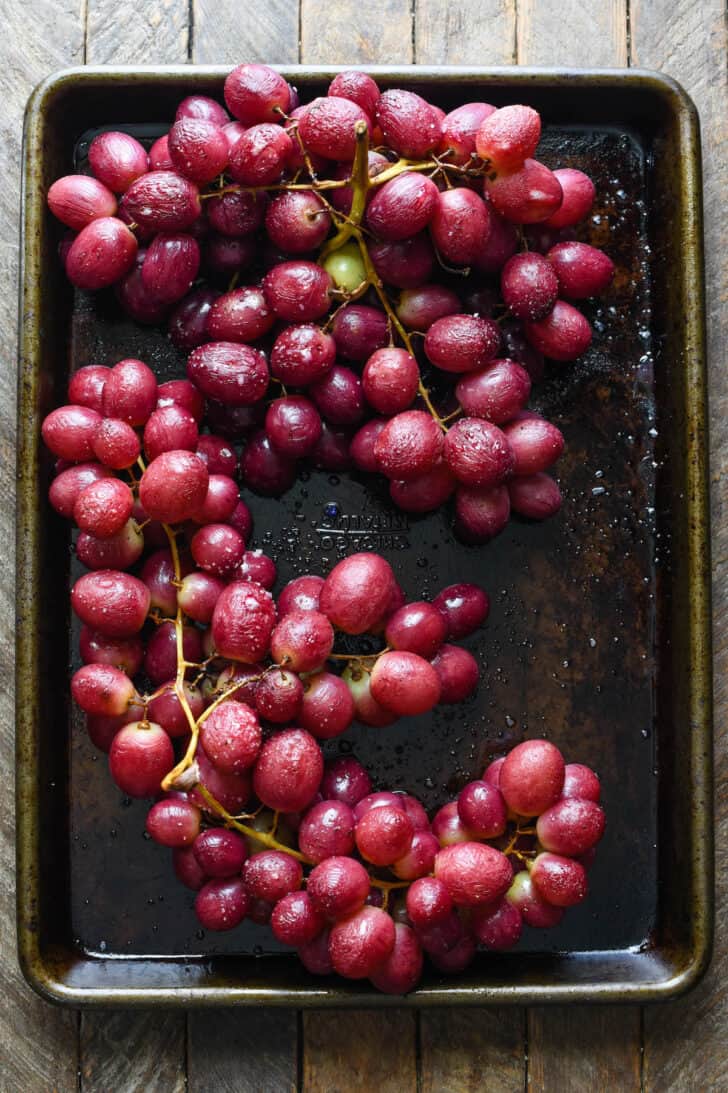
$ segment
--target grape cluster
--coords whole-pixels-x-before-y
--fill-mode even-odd
[[[559,428],[527,408],[532,382],[542,372],[544,355],[556,361],[574,360],[591,344],[590,324],[572,302],[604,292],[614,268],[606,254],[576,239],[572,228],[591,211],[595,188],[586,174],[571,168],[553,171],[533,158],[541,133],[540,115],[529,106],[468,103],[447,114],[410,90],[381,90],[364,72],[343,72],[333,80],[326,95],[304,105],[282,76],[264,65],[244,64],[231,71],[225,83],[226,110],[212,99],[194,95],[181,102],[171,129],[148,150],[124,132],[103,132],[89,145],[89,175],[69,175],[52,184],[48,196],[51,211],[76,234],[62,243],[67,276],[79,289],[96,290],[113,285],[123,307],[141,323],[167,323],[172,343],[188,354],[187,377],[206,402],[211,431],[244,445],[239,468],[244,483],[255,492],[277,496],[291,486],[304,459],[331,472],[352,468],[386,477],[394,504],[411,513],[429,512],[453,498],[456,529],[466,541],[485,542],[503,529],[512,513],[543,520],[561,507],[559,487],[546,473],[563,450]]]

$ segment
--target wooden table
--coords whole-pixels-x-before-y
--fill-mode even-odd
[[[0,56],[0,206],[3,235],[0,257],[0,555],[1,648],[0,779],[6,790],[0,834],[0,1093],[157,1093],[230,1093],[270,1093],[302,1087],[308,1093],[363,1090],[390,1091],[559,1091],[707,1091],[728,1089],[728,1026],[726,898],[728,823],[726,728],[728,709],[728,520],[726,491],[728,418],[728,249],[725,244],[725,197],[728,184],[727,28],[724,0],[415,0],[270,0],[254,4],[244,0],[4,0]],[[31,88],[52,70],[76,64],[236,63],[246,60],[348,64],[378,62],[502,65],[640,66],[661,69],[678,79],[695,99],[701,114],[704,148],[712,448],[716,694],[718,897],[717,944],[713,966],[702,985],[684,1000],[662,1007],[604,1007],[365,1012],[234,1011],[79,1013],[47,1007],[23,983],[15,959],[12,778],[13,492],[16,327],[17,227],[22,113]]]

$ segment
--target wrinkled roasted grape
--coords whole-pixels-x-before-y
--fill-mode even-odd
[[[416,478],[432,469],[438,461],[443,449],[443,435],[439,427],[429,413],[415,410],[401,413],[391,418],[376,440],[374,451],[380,471],[390,479],[405,480]]]
[[[483,843],[465,842],[445,847],[439,851],[435,861],[434,873],[437,878],[442,880],[455,904],[461,906],[476,906],[491,903],[505,894],[512,882],[513,872],[508,858],[499,850]]]
[[[335,351],[348,360],[365,361],[377,350],[387,345],[389,340],[389,332],[387,318],[383,311],[367,305],[350,304],[337,311],[332,326],[332,339]]]
[[[299,719],[303,700],[304,687],[298,676],[293,671],[278,669],[265,674],[256,687],[256,708],[262,717],[276,724],[286,724]],[[303,722],[301,727],[308,728]]]
[[[495,179],[486,178],[486,192],[496,211],[505,219],[517,224],[529,224],[546,220],[560,207],[563,195],[558,179],[544,164],[532,159],[526,159],[522,166],[512,172],[499,174]]]
[[[244,581],[235,581],[226,587],[216,603],[212,620],[212,634],[215,648],[224,658],[250,664],[256,663],[267,653],[276,616],[275,605],[270,593],[255,583]]]
[[[370,977],[394,950],[395,936],[395,926],[390,916],[381,908],[366,906],[345,920],[337,922],[332,928],[329,941],[329,951],[333,969],[345,978],[356,979]]]
[[[149,609],[150,597],[148,588],[139,579],[121,571],[103,570],[86,574],[76,580],[71,593],[72,608],[82,622],[108,637],[128,637],[138,633],[144,623]]]
[[[368,205],[365,218],[366,226],[380,239],[391,241],[403,240],[415,235],[427,226],[432,219],[440,196],[435,183],[424,175],[414,172],[405,172],[378,187]]]
[[[474,102],[461,105],[448,113],[442,121],[442,132],[438,152],[449,163],[467,166],[476,153],[476,136],[484,120],[494,112],[496,108],[489,104],[481,102]]]
[[[476,418],[460,418],[449,430],[445,437],[443,451],[444,459],[454,476],[466,485],[490,489],[505,481],[513,473],[515,465],[514,456],[506,434],[490,422]]]
[[[504,303],[517,318],[531,321],[544,318],[549,313],[557,299],[559,288],[559,281],[552,265],[540,255],[530,252],[523,254],[514,255],[505,265],[501,274],[501,289]]]
[[[264,805],[272,809],[287,812],[299,811],[311,803],[318,789],[323,772],[323,760],[320,749],[311,734],[299,729],[289,729],[276,734],[264,743],[254,770],[253,781],[255,792]]]
[[[61,178],[52,184],[48,191],[47,198],[49,207],[54,216],[67,226],[79,232],[95,219],[102,218],[112,218],[116,212],[117,204],[113,193],[103,182],[87,175],[69,175]]]
[[[218,123],[207,118],[184,115],[177,120],[170,130],[168,136],[168,151],[175,169],[181,174],[199,184],[209,183],[226,169],[228,162],[229,144]]]
[[[229,173],[235,181],[247,186],[265,186],[273,184],[280,180],[293,147],[290,135],[281,127],[275,124],[265,123],[252,126],[236,141],[232,148],[228,149],[226,140],[226,153],[229,152]]]
[[[230,72],[225,81],[224,94],[226,105],[235,118],[247,125],[278,120],[280,112],[289,110],[290,88],[283,77],[267,65],[250,63],[239,65]]]
[[[467,315],[449,315],[435,321],[428,329],[424,344],[425,352],[429,360],[439,368],[447,372],[457,373],[474,371],[486,365],[497,353],[500,342],[500,336],[497,324],[490,320]]]
[[[538,112],[528,106],[513,104],[491,112],[481,123],[476,135],[476,149],[481,158],[489,161],[498,171],[509,170],[519,167],[534,154],[541,135],[541,120]]]
[[[253,342],[264,336],[273,326],[275,317],[267,305],[262,290],[254,286],[247,286],[226,293],[218,297],[211,306],[207,321],[207,331],[212,342]]]
[[[367,401],[377,412],[390,416],[401,412],[409,407],[417,394],[419,382],[419,369],[415,360],[406,350],[394,347],[378,350],[369,358],[362,373],[362,390]]]
[[[282,263],[273,267],[266,275],[263,282],[263,290],[268,303],[278,318],[291,322],[306,323],[321,317],[328,311],[330,304],[329,292],[331,288],[331,278],[322,268],[314,263],[300,259]]]
[[[265,228],[271,241],[284,252],[291,254],[304,254],[316,249],[324,242],[331,228],[331,218],[324,204],[314,191],[293,191],[283,193],[275,197],[268,206],[265,216]]]
[[[190,354],[187,367],[189,377],[206,396],[233,407],[248,406],[260,400],[266,392],[269,380],[267,363],[264,354],[250,346],[229,341],[207,343],[197,348]]]
[[[456,187],[438,194],[430,224],[430,231],[434,243],[439,253],[446,261],[459,265],[468,265],[476,260],[486,245],[490,231],[490,216],[488,207],[479,195],[473,191],[462,187]]]
[[[463,409],[469,416],[483,418],[497,425],[502,425],[516,416],[526,405],[531,388],[531,380],[526,369],[516,362],[508,359],[493,361],[482,370],[468,374],[458,381],[456,388],[456,396]]]
[[[114,217],[106,216],[93,220],[82,229],[71,244],[66,257],[65,267],[68,278],[76,287],[89,291],[95,291],[108,286],[121,279],[131,270],[136,258],[138,246],[136,237],[122,221]]]
[[[121,531],[131,515],[134,501],[133,495],[128,485],[117,478],[102,478],[85,487],[78,495],[73,508],[73,516],[79,528],[99,538],[107,538]]]
[[[298,120],[299,133],[307,150],[326,159],[351,161],[354,157],[356,145],[355,129],[358,123],[363,123],[368,130],[371,126],[371,120],[365,111],[356,103],[349,99],[335,96],[314,99],[301,113]]]
[[[340,800],[324,800],[313,805],[302,818],[298,833],[298,843],[302,853],[316,864],[335,855],[350,855],[354,849],[354,820],[351,808]]]
[[[170,170],[155,170],[144,175],[134,181],[124,194],[120,207],[132,220],[143,228],[158,232],[178,232],[189,228],[200,215],[201,208],[197,186],[193,182]]]
[[[406,158],[421,159],[437,146],[442,134],[442,123],[435,108],[420,96],[407,90],[393,89],[382,94],[377,105],[375,119],[382,131],[386,144],[401,156]]]
[[[327,918],[336,920],[344,918],[354,913],[364,906],[370,887],[370,878],[364,866],[353,858],[346,856],[332,856],[317,865],[308,876],[307,891],[316,910]]]

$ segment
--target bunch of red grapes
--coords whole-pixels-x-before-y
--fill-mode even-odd
[[[147,150],[126,133],[103,132],[89,146],[90,175],[69,175],[50,187],[49,207],[76,235],[61,246],[68,277],[85,291],[114,286],[124,308],[141,323],[168,322],[173,344],[189,352],[187,377],[161,382],[140,359],[82,368],[69,379],[68,401],[43,420],[42,437],[57,460],[49,501],[78,527],[75,555],[88,570],[71,589],[83,663],[70,684],[94,744],[108,753],[111,777],[126,796],[155,799],[146,821],[150,837],[173,850],[176,875],[196,893],[195,912],[205,930],[228,930],[247,918],[265,924],[314,972],[368,980],[384,992],[403,993],[417,986],[425,952],[443,973],[465,969],[479,945],[496,951],[514,945],[525,924],[550,927],[587,894],[586,872],[604,828],[598,777],[542,739],[520,744],[429,819],[421,802],[409,794],[373,790],[370,776],[354,758],[323,759],[322,744],[345,733],[354,721],[378,728],[466,698],[478,685],[478,663],[459,643],[486,622],[489,598],[476,584],[454,584],[430,601],[407,602],[390,564],[376,553],[354,553],[324,575],[300,574],[275,595],[276,564],[251,544],[252,518],[238,484],[270,496],[289,488],[303,459],[329,471],[354,468],[387,476],[393,502],[411,512],[430,512],[454,494],[457,528],[470,542],[489,540],[515,513],[540,520],[559,509],[559,486],[545,473],[564,448],[560,431],[525,407],[544,358],[572,360],[590,344],[587,320],[569,302],[605,289],[614,271],[606,255],[572,238],[571,227],[590,211],[595,188],[579,170],[551,171],[532,158],[540,135],[540,117],[528,107],[470,103],[446,114],[410,91],[381,91],[363,72],[345,72],[333,79],[328,96],[302,106],[283,77],[263,65],[240,65],[226,80],[225,99],[235,121],[211,98],[186,98],[169,133]],[[486,278],[500,273],[500,298]]]
[[[103,132],[90,143],[87,174],[60,178],[47,194],[50,208],[75,234],[61,245],[66,271],[74,286],[91,291],[114,285],[123,308],[142,323],[167,323],[173,344],[189,354],[187,376],[206,400],[210,429],[244,445],[239,467],[244,483],[255,492],[278,496],[292,485],[303,460],[331,472],[352,468],[386,477],[393,503],[411,513],[429,512],[454,497],[455,526],[466,541],[485,542],[504,528],[512,511],[526,518],[545,519],[561,506],[559,486],[545,473],[564,449],[560,429],[526,408],[533,382],[543,371],[544,355],[556,361],[572,361],[589,347],[592,329],[571,301],[600,294],[612,281],[613,263],[602,251],[576,240],[572,227],[588,215],[596,193],[589,177],[571,168],[553,171],[533,158],[541,133],[540,115],[529,106],[468,103],[447,114],[410,90],[385,90],[362,72],[343,72],[332,81],[327,95],[304,105],[282,76],[264,65],[237,67],[224,82],[227,111],[215,100],[193,95],[180,104],[173,127],[148,150],[125,132]]]

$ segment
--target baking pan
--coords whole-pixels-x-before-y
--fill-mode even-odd
[[[305,569],[321,570],[355,549],[378,549],[391,560],[409,597],[427,596],[454,579],[477,579],[492,593],[493,610],[486,628],[468,641],[483,666],[479,692],[463,706],[380,730],[357,728],[330,749],[356,752],[384,787],[408,787],[433,808],[481,770],[485,760],[527,735],[548,735],[571,760],[591,763],[602,776],[608,828],[592,871],[590,897],[551,932],[528,931],[516,951],[479,956],[466,973],[450,979],[430,971],[405,1005],[659,1000],[677,995],[697,982],[709,961],[712,922],[711,681],[703,282],[699,135],[695,108],[676,83],[650,72],[373,68],[381,85],[416,88],[446,109],[468,100],[531,103],[545,118],[542,158],[552,165],[581,165],[594,177],[600,197],[583,237],[607,248],[618,268],[611,294],[587,310],[595,326],[594,346],[578,364],[549,369],[534,400],[565,431],[568,451],[557,467],[566,502],[559,517],[541,526],[513,522],[493,544],[473,549],[456,543],[445,513],[415,519],[393,511],[377,482],[313,472],[279,501],[252,499],[257,543],[276,557],[282,581]],[[224,68],[80,69],[59,73],[34,91],[25,118],[18,475],[17,711],[18,919],[20,960],[29,983],[47,998],[72,1004],[402,1005],[361,985],[309,977],[292,954],[274,950],[269,933],[249,924],[223,936],[198,933],[188,893],[173,878],[168,853],[143,838],[145,803],[125,801],[110,783],[103,755],[94,752],[67,697],[75,645],[67,593],[74,569],[70,531],[45,502],[52,460],[39,444],[41,418],[63,399],[70,369],[139,355],[165,375],[183,374],[184,362],[159,330],[138,328],[119,314],[112,297],[73,295],[56,255],[59,231],[43,204],[48,184],[81,162],[94,130],[124,127],[149,140],[168,127],[178,100],[193,92],[221,96]],[[335,69],[291,68],[284,73],[308,96],[321,93]]]

